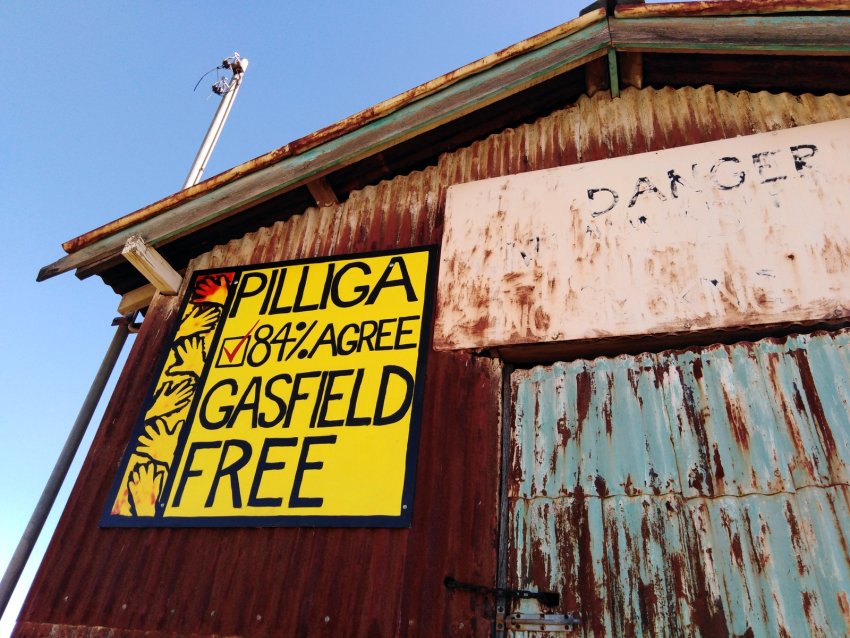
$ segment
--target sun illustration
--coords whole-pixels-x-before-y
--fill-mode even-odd
[[[192,303],[209,303],[223,305],[226,300],[229,287],[234,278],[234,272],[227,272],[201,276],[197,280],[194,291]]]

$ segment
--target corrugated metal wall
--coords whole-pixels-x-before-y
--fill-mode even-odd
[[[482,599],[459,592],[447,592],[441,582],[445,575],[483,584],[495,584],[498,447],[500,377],[498,363],[466,354],[431,353],[427,370],[413,525],[410,530],[342,529],[98,529],[98,520],[168,330],[175,319],[177,300],[160,298],[151,307],[20,617],[16,636],[66,635],[111,636],[146,630],[146,635],[309,635],[313,636],[488,635],[490,610]],[[453,183],[597,159],[850,116],[850,97],[728,94],[705,89],[626,90],[616,101],[600,93],[530,125],[506,131],[441,158],[435,167],[352,193],[343,205],[315,209],[215,249],[194,263],[195,268],[256,263],[303,257],[436,243],[440,241],[446,187]]]
[[[850,96],[826,95],[822,96],[715,91],[710,87],[676,89],[625,89],[616,100],[600,92],[591,98],[583,97],[574,104],[532,124],[508,130],[440,159],[440,169],[455,183],[608,158],[850,117]]]
[[[497,519],[499,422],[501,377],[498,363],[488,359],[429,353],[412,526],[409,530],[372,528],[98,529],[98,518],[169,326],[175,319],[177,300],[159,297],[151,308],[41,569],[16,631],[18,636],[114,636],[110,628],[145,630],[144,637],[172,635],[223,636],[488,636],[491,628],[480,599],[451,593],[442,584],[446,574],[495,585],[495,544]],[[194,265],[198,268],[246,264],[439,242],[435,206],[426,204],[429,184],[419,175],[409,178],[411,186],[400,192],[384,184],[336,209],[317,209],[213,250]]]
[[[511,564],[518,587],[563,591],[565,609],[581,613],[586,636],[823,636],[844,636],[850,632],[850,484],[850,330],[725,346],[575,362],[515,372],[512,383],[516,398],[509,495],[511,511]]]

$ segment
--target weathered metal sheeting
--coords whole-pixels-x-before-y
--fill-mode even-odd
[[[441,580],[448,573],[463,581],[495,585],[497,458],[498,427],[500,378],[497,367],[483,358],[434,352],[429,358],[412,530],[220,529],[100,530],[96,526],[118,461],[128,441],[164,340],[176,317],[177,302],[159,296],[151,307],[22,612],[15,636],[84,635],[95,637],[142,634],[150,638],[177,634],[342,636],[349,635],[488,635],[490,627],[482,600],[445,590]],[[197,269],[438,243],[441,238],[446,187],[451,184],[850,116],[850,98],[715,92],[710,86],[697,89],[627,90],[615,101],[601,93],[529,125],[509,129],[441,158],[437,166],[351,193],[343,204],[306,210],[304,214],[215,248],[192,264]],[[154,592],[142,601],[136,591]]]
[[[583,636],[723,636],[843,636],[850,632],[850,490],[850,330],[725,346],[569,363],[514,372],[512,380],[515,408],[509,488],[512,586],[561,591],[563,612],[578,611],[583,619]]]
[[[497,527],[498,465],[501,373],[497,361],[460,354],[431,353],[428,357],[412,525],[410,529],[342,528],[302,528],[98,529],[98,521],[119,459],[128,439],[178,306],[176,298],[157,297],[150,309],[22,612],[14,636],[162,637],[169,636],[489,636],[490,624],[483,599],[448,591],[442,583],[447,574],[494,587],[496,576],[495,540]],[[431,169],[355,194],[342,205],[314,209],[216,248],[192,264],[194,268],[209,268],[431,244],[439,240],[434,194],[440,173]]]
[[[575,104],[532,123],[504,131],[440,158],[439,166],[447,185],[652,151],[823,122],[850,117],[850,96],[824,95],[803,95],[717,91],[708,85],[697,88],[624,89],[619,98],[613,100],[603,92],[579,99]]]
[[[438,348],[488,348],[524,344],[737,328],[747,326],[840,318],[850,316],[850,234],[845,227],[843,211],[850,205],[850,174],[843,161],[850,142],[850,118],[835,121],[453,186],[448,192],[441,264],[439,306],[435,342]]]
[[[625,89],[615,101],[600,93],[591,98],[582,98],[575,105],[529,125],[507,130],[455,153],[443,156],[440,161],[440,171],[447,176],[447,185],[664,149],[850,117],[850,96],[822,96],[716,91],[708,86],[695,89]],[[441,288],[447,291],[437,309],[435,347],[457,347],[462,337],[468,342],[485,343],[489,323],[486,317],[464,323],[448,317],[443,304],[454,304],[465,295],[473,274],[465,272],[468,254],[455,263],[457,280],[451,284],[441,278]],[[481,315],[480,309],[490,303],[490,296],[468,300],[468,315]],[[482,236],[467,236],[468,252],[481,248]],[[458,328],[452,332],[446,326],[450,320]],[[533,309],[529,309],[528,317],[534,318]]]

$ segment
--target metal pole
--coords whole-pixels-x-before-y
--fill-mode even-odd
[[[235,56],[235,61],[231,66],[234,72],[230,88],[224,94],[190,170],[182,187],[185,189],[195,184],[199,181],[208,161],[217,142],[231,109],[237,93],[241,85],[245,70],[248,65],[248,60]]]
[[[109,378],[125,343],[133,318],[129,316],[120,320],[114,336],[66,441],[64,446],[25,530],[0,583],[0,617],[4,613],[12,594],[35,544],[41,532],[47,517],[65,478]]]

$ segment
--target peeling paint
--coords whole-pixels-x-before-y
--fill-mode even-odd
[[[827,122],[459,184],[448,187],[434,341],[436,349],[474,349],[715,330],[850,317],[845,301],[850,294],[850,238],[842,213],[850,204],[850,174],[844,160],[850,135],[850,118]],[[637,96],[623,92],[621,110],[638,109]],[[469,330],[486,317],[487,331]],[[491,257],[485,262],[480,255],[488,250]]]
[[[509,490],[510,526],[510,586],[557,591],[563,596],[561,614],[576,610],[585,622],[574,636],[841,636],[850,633],[850,483],[845,465],[850,459],[850,330],[630,356],[581,360],[512,373],[515,413]],[[542,461],[526,452],[532,443],[535,450],[546,450]],[[535,602],[524,601],[524,610],[534,611]],[[560,421],[582,427],[563,429]]]

